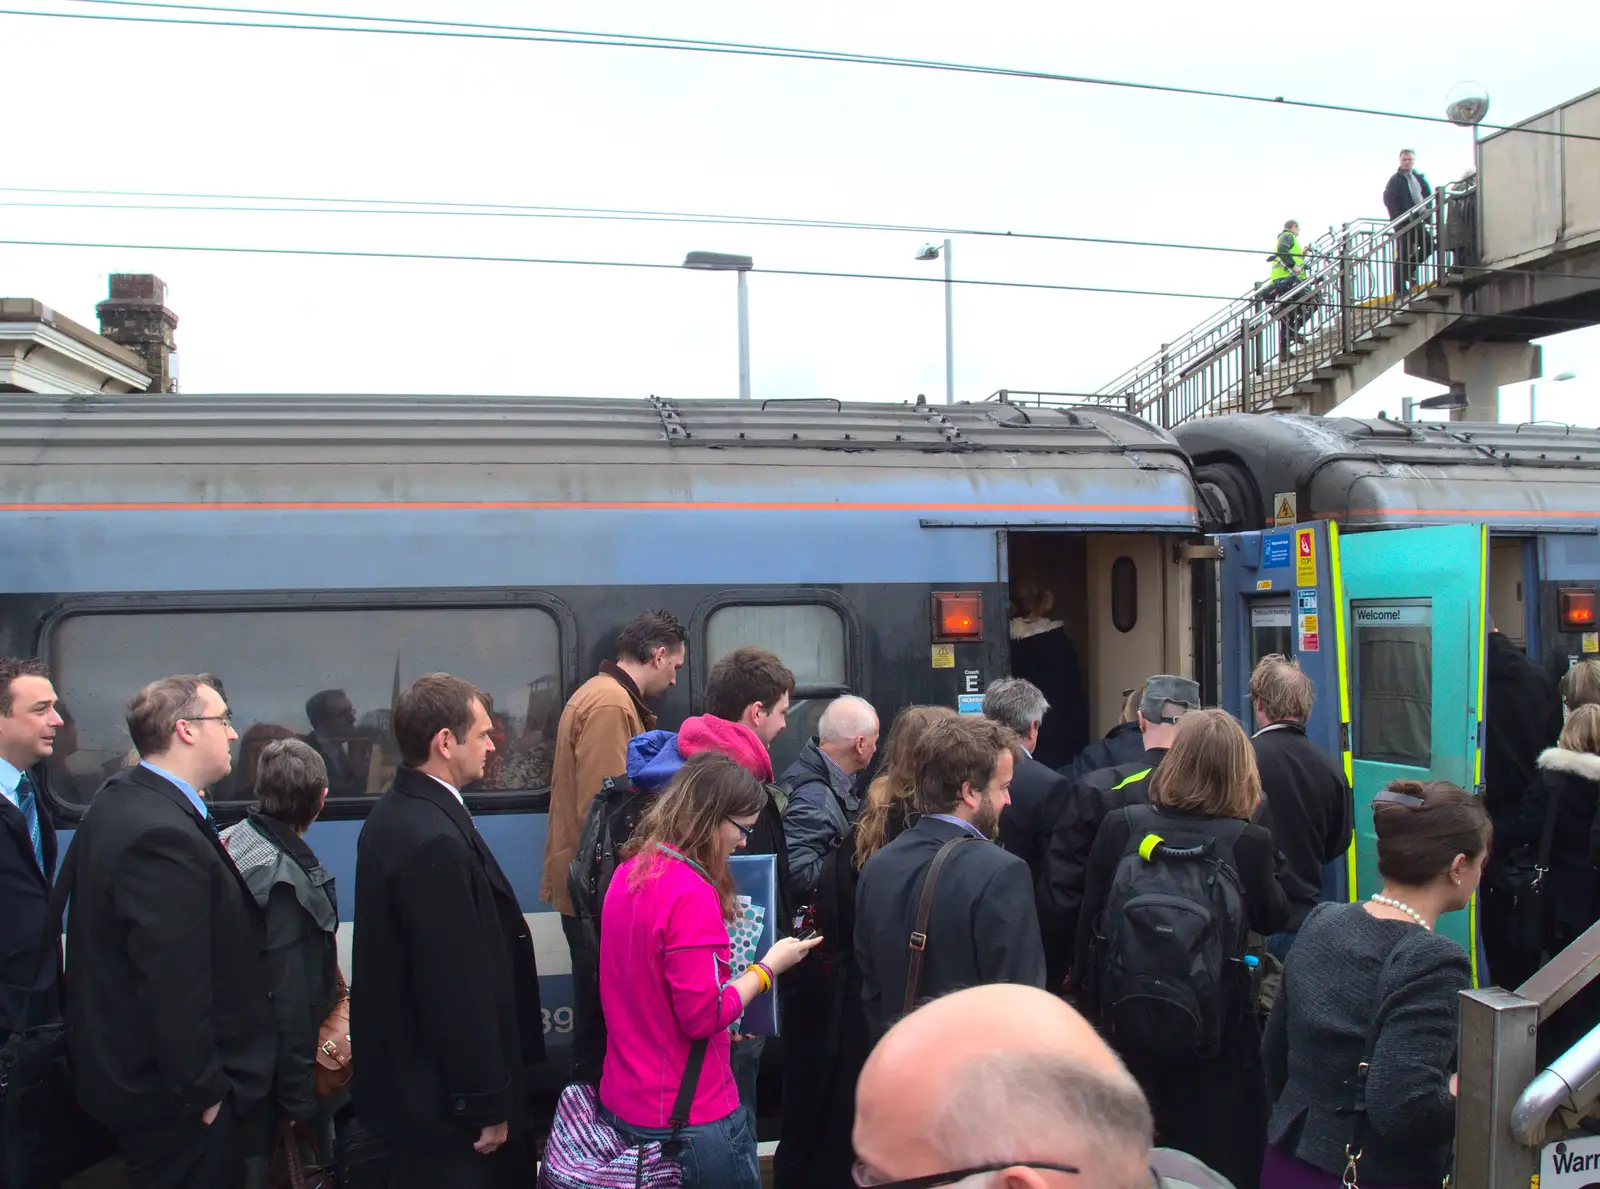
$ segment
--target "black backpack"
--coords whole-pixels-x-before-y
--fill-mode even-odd
[[[583,940],[597,964],[601,915],[606,893],[620,861],[622,850],[657,795],[634,786],[626,776],[607,777],[588,808],[575,853],[568,872],[568,889],[576,920],[583,934]]]
[[[1206,1061],[1221,1054],[1224,1026],[1248,993],[1249,977],[1243,961],[1248,941],[1248,916],[1232,846],[1246,822],[1221,823],[1227,833],[1190,846],[1170,845],[1161,836],[1175,825],[1146,807],[1130,811],[1132,838],[1116,869],[1104,911],[1096,925],[1093,998],[1102,1029],[1120,1053],[1168,1061]]]

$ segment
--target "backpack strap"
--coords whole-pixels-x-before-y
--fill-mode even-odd
[[[946,841],[935,855],[924,882],[918,906],[915,927],[908,940],[909,958],[906,988],[903,1004],[903,1014],[909,1014],[914,1008],[919,995],[924,955],[927,946],[929,925],[934,894],[939,877],[953,852],[960,843],[975,839],[974,835],[964,832]]]

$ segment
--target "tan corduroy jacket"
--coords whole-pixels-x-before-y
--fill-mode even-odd
[[[600,673],[581,686],[566,704],[559,722],[552,776],[549,818],[540,889],[540,898],[568,916],[574,914],[566,880],[587,812],[604,779],[624,775],[629,740],[655,727],[656,717],[643,703],[629,677],[609,661],[602,664]]]

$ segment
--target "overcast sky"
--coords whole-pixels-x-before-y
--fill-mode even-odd
[[[205,29],[0,16],[0,53],[10,114],[0,185],[639,208],[1167,240],[1261,249],[1240,255],[957,237],[953,259],[959,277],[1236,294],[1261,278],[1276,230],[1293,215],[1311,237],[1335,223],[1383,213],[1380,194],[1403,145],[1436,185],[1472,165],[1471,133],[1446,125],[1010,78],[634,49],[242,29]],[[33,297],[91,326],[110,272],[155,272],[169,283],[185,392],[350,391],[733,397],[737,386],[734,277],[683,271],[0,246],[0,295]],[[1401,11],[1256,3],[979,4],[521,3],[506,0],[307,1],[321,11],[489,21],[862,51],[1169,83],[1438,115],[1453,83],[1476,78],[1491,92],[1491,122],[1517,120],[1599,86],[1600,5],[1587,0],[1469,0]],[[677,264],[693,248],[752,254],[759,266],[941,277],[941,265],[913,260],[924,237],[908,233],[502,218],[37,209],[0,193],[0,238],[484,254]],[[750,281],[754,395],[896,400],[944,394],[941,284],[754,275]],[[1205,317],[1221,302],[968,287],[956,289],[956,396],[976,400],[1000,388],[1093,391]],[[1547,341],[1545,375],[1571,368],[1580,378],[1540,392],[1540,415],[1595,425],[1600,394],[1600,330]],[[1393,372],[1345,406],[1363,415],[1439,389]],[[1525,414],[1527,385],[1505,390],[1507,419]],[[84,12],[68,0],[19,0],[15,7]]]

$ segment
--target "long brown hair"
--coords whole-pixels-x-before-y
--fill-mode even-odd
[[[916,768],[916,749],[931,724],[956,716],[954,709],[938,706],[915,705],[903,709],[894,720],[887,738],[884,765],[878,776],[871,782],[856,829],[856,867],[860,867],[885,844],[890,809],[896,801],[908,802],[914,791]]]
[[[1252,745],[1237,721],[1223,709],[1187,711],[1179,720],[1174,742],[1152,779],[1150,793],[1156,805],[1217,818],[1250,820],[1261,798],[1261,782]]]
[[[737,905],[735,887],[720,838],[722,823],[728,819],[758,815],[765,807],[768,795],[758,779],[732,759],[718,753],[706,752],[690,757],[646,813],[623,850],[623,859],[644,856],[632,869],[629,886],[638,888],[655,865],[659,845],[669,847],[699,866],[718,892],[725,920],[733,920]]]

